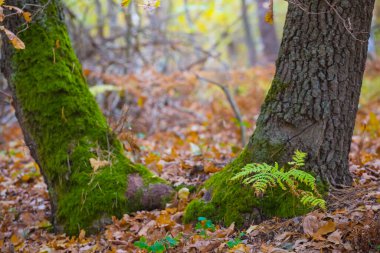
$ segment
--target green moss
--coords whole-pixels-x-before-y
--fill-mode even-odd
[[[99,228],[95,223],[100,223],[113,215],[120,217],[124,213],[137,210],[141,207],[134,201],[126,200],[125,193],[127,188],[128,176],[132,173],[136,173],[142,176],[145,185],[164,182],[142,166],[133,164],[124,156],[122,146],[111,131],[94,98],[90,93],[79,62],[74,53],[61,13],[59,1],[53,0],[47,6],[40,17],[36,18],[29,28],[19,35],[26,45],[26,49],[15,52],[12,61],[12,67],[14,71],[12,82],[16,92],[18,102],[21,106],[24,120],[23,125],[35,143],[39,163],[49,188],[49,192],[56,209],[55,225],[69,234],[76,234],[80,229],[95,230]],[[111,162],[111,166],[101,168],[95,174],[89,163],[89,158],[97,158]],[[49,2],[45,0],[42,4]]]
[[[190,203],[187,208],[184,217],[186,223],[196,221],[197,217],[203,216],[213,220],[213,221],[229,225],[234,222],[239,226],[248,225],[255,221],[274,216],[284,218],[292,217],[304,214],[310,211],[310,209],[302,205],[298,199],[289,193],[277,188],[270,189],[263,197],[257,197],[251,188],[243,185],[238,182],[230,180],[236,172],[241,170],[242,167],[251,161],[251,154],[246,149],[240,155],[240,156],[220,172],[212,176],[205,184],[205,188],[211,192],[211,200],[207,202],[203,200],[196,200]]]
[[[271,86],[266,96],[265,100],[265,104],[267,104],[277,99],[278,95],[282,93],[289,85],[289,84],[282,82],[279,78],[275,77],[272,82]]]

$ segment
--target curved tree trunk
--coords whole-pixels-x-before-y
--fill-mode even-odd
[[[256,0],[257,4],[258,12],[258,21],[261,38],[261,41],[263,45],[263,52],[266,60],[271,63],[275,61],[278,55],[279,45],[279,44],[275,28],[275,26],[270,24],[265,21],[265,16],[268,10],[264,5],[269,1],[267,0]]]
[[[298,149],[308,154],[306,169],[313,172],[322,180],[336,186],[343,185],[350,185],[352,181],[348,166],[348,158],[358,104],[367,53],[368,40],[371,22],[374,0],[358,0],[354,1],[340,0],[327,0],[313,1],[303,0],[297,5],[289,2],[283,38],[277,62],[275,77],[261,110],[256,129],[249,143],[239,157],[219,173],[210,178],[205,185],[211,194],[206,194],[204,200],[198,200],[189,205],[184,220],[189,221],[198,216],[206,216],[229,223],[233,222],[244,223],[244,217],[258,219],[257,215],[251,216],[259,206],[264,215],[288,216],[299,213],[299,209],[294,209],[285,198],[273,195],[263,200],[255,198],[251,189],[247,189],[236,183],[232,183],[228,180],[247,163],[258,162],[272,163],[276,161],[283,164],[289,161],[294,151]]]
[[[83,228],[90,232],[101,229],[104,224],[110,221],[112,215],[121,216],[125,213],[142,209],[151,209],[163,207],[165,203],[170,197],[172,190],[164,181],[155,176],[144,167],[132,163],[125,157],[122,145],[111,131],[94,98],[89,91],[79,63],[71,46],[62,14],[60,1],[54,0],[28,1],[31,13],[37,13],[34,21],[19,35],[26,45],[26,50],[14,50],[8,41],[4,40],[2,51],[1,68],[11,86],[16,114],[23,131],[26,143],[30,149],[32,155],[40,167],[50,194],[52,209],[53,225],[57,231],[73,234]],[[11,30],[22,29],[20,16],[12,16],[5,19],[4,26]],[[8,0],[6,4],[22,7],[27,1]],[[89,163],[90,159],[94,159],[95,163],[105,165],[97,168]]]

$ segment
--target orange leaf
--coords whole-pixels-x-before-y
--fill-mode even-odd
[[[8,38],[11,42],[14,47],[14,48],[19,49],[25,49],[25,44],[13,33],[4,27],[2,26],[1,25],[0,30],[4,31]]]
[[[270,0],[269,3],[269,9],[265,16],[265,21],[270,24],[273,25],[274,18],[273,15],[273,0]]]
[[[322,236],[330,233],[335,231],[336,229],[336,225],[334,221],[333,220],[329,220],[326,224],[320,227],[317,232],[312,235],[313,239],[316,240],[326,240]]]
[[[29,12],[23,12],[23,16],[26,22],[29,23],[30,23],[32,19],[31,18],[31,13]]]
[[[21,239],[15,234],[14,233],[11,237],[10,242],[11,240],[12,244],[16,246],[17,245],[21,243]]]

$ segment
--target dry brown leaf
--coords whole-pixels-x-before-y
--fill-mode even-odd
[[[156,225],[156,221],[154,220],[149,221],[144,227],[142,227],[138,233],[138,236],[147,236],[149,230],[155,227]]]
[[[239,244],[230,249],[229,250],[228,252],[231,253],[247,253],[251,252],[251,251],[250,247],[244,244]]]
[[[328,241],[333,243],[336,244],[342,244],[342,232],[340,230],[336,230],[336,231],[330,234],[327,239]]]
[[[175,225],[175,223],[171,218],[170,214],[165,210],[160,212],[162,213],[157,217],[156,221],[158,226],[161,227],[169,227],[169,228]]]
[[[328,220],[326,224],[320,227],[317,232],[312,235],[313,239],[316,240],[326,240],[322,236],[330,233],[335,231],[336,229],[336,225],[334,221],[332,220]]]
[[[280,241],[283,242],[289,240],[292,236],[298,234],[294,232],[290,232],[288,231],[286,232],[285,232],[276,236],[275,239],[276,241]]]
[[[14,33],[7,29],[3,26],[2,27],[1,25],[0,30],[4,31],[6,35],[11,42],[14,48],[19,49],[25,49],[25,45]]]
[[[270,253],[288,253],[293,251],[289,251],[281,248],[272,248],[267,252]]]
[[[317,217],[311,214],[311,215],[306,216],[303,221],[303,225],[302,223],[304,233],[310,236],[312,236],[318,230],[319,226],[319,221]]]
[[[106,161],[102,161],[94,158],[90,158],[89,160],[92,168],[93,168],[94,173],[95,172],[99,169],[103,167],[111,165],[110,164],[110,162]]]

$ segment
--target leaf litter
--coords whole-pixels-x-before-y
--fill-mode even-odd
[[[165,210],[145,211],[125,215],[119,219],[113,216],[112,223],[97,235],[87,235],[83,229],[79,235],[70,237],[63,234],[54,234],[49,219],[51,213],[48,193],[38,167],[33,161],[23,140],[22,133],[15,122],[0,126],[2,133],[0,140],[0,252],[143,252],[133,244],[143,237],[151,244],[167,236],[179,238],[177,247],[170,248],[167,252],[262,252],[266,253],[299,252],[373,252],[380,243],[380,120],[379,99],[360,107],[350,155],[350,170],[354,178],[354,187],[331,191],[328,197],[328,212],[314,211],[304,216],[287,219],[274,218],[251,226],[241,231],[233,225],[226,227],[215,225],[215,230],[205,230],[203,234],[193,225],[185,225],[181,221],[185,207],[196,195],[194,187],[201,185],[211,174],[220,170],[241,151],[239,127],[234,120],[234,114],[219,91],[211,85],[200,85],[192,73],[175,73],[167,77],[148,69],[141,75],[118,76],[88,72],[88,78],[111,84],[118,88],[96,95],[106,102],[100,104],[111,125],[122,141],[130,159],[144,164],[157,174],[180,188],[175,200]],[[258,69],[230,72],[225,80],[216,73],[196,73],[222,82],[228,79],[234,91],[234,95],[248,125],[253,127],[266,91],[264,83],[269,83],[274,69]],[[108,165],[107,161],[100,159],[91,162],[94,172]],[[129,94],[124,102],[119,99],[120,90]],[[128,108],[112,105],[107,102],[117,100]]]

